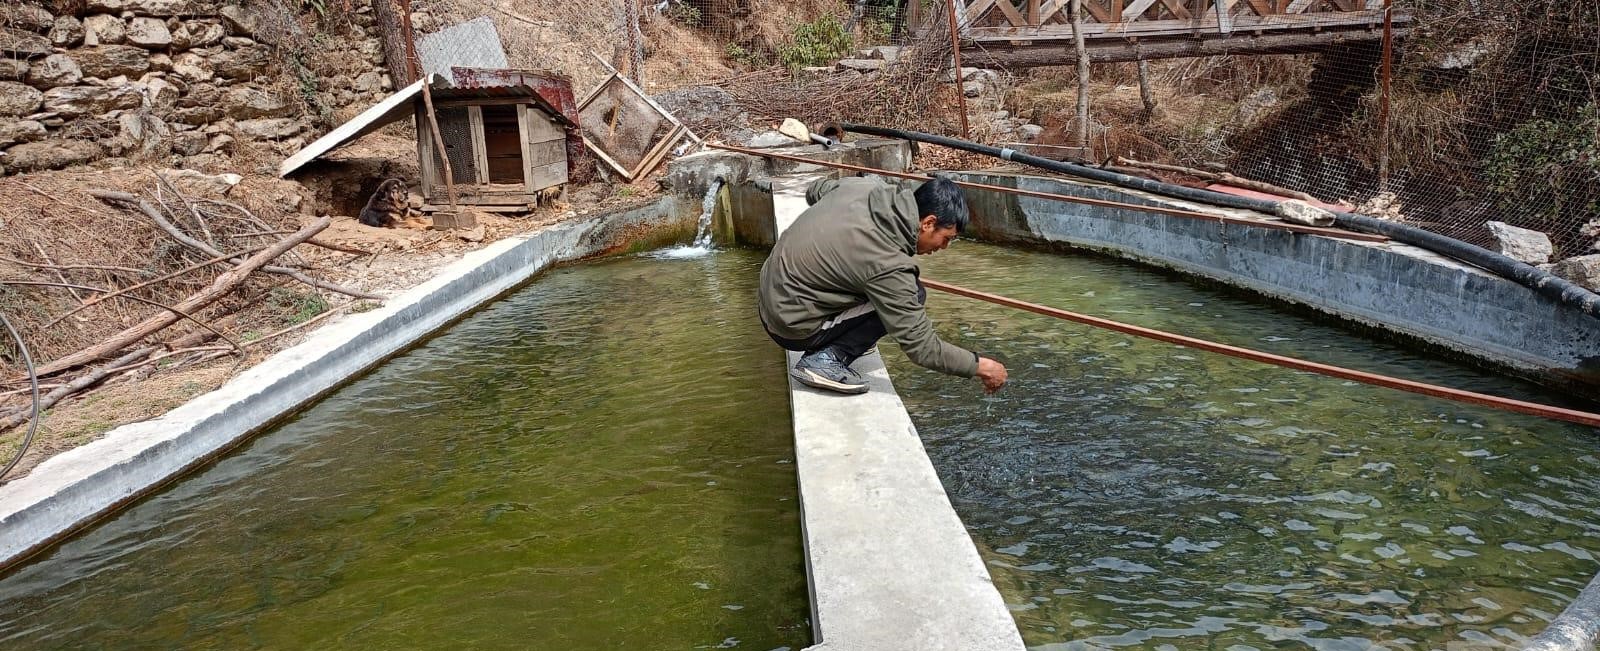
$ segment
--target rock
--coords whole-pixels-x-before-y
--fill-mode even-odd
[[[100,147],[92,142],[77,140],[62,140],[58,139],[31,143],[18,144],[6,150],[4,157],[0,159],[9,171],[31,171],[57,169],[89,162],[98,158],[103,154]]]
[[[0,27],[0,53],[8,53],[24,59],[44,56],[52,52],[50,40],[44,36],[12,27]]]
[[[130,81],[127,75],[118,75],[101,81],[104,86],[115,88],[126,86],[130,83]]]
[[[185,156],[190,156],[203,153],[209,144],[209,139],[202,133],[194,131],[175,134],[171,140],[171,146],[174,153]]]
[[[50,29],[55,19],[49,11],[36,4],[9,0],[7,4],[0,7],[0,24],[33,32],[44,32]]]
[[[223,109],[228,116],[240,120],[273,117],[285,117],[292,113],[292,108],[289,103],[274,95],[252,88],[244,87],[229,90],[223,95],[222,104]]]
[[[14,120],[10,121],[0,121],[0,149],[15,144],[42,141],[48,134],[47,130],[42,123],[30,120]]]
[[[257,44],[255,40],[244,36],[227,36],[222,39],[222,43],[226,48],[235,49],[247,48]]]
[[[205,149],[205,153],[209,153],[226,152],[230,151],[235,140],[234,138],[226,134],[217,134],[211,137]]]
[[[124,45],[107,45],[81,49],[73,52],[85,77],[105,79],[121,75],[141,75],[149,69],[150,65],[148,52],[142,48]]]
[[[982,82],[978,81],[966,81],[962,83],[962,91],[964,96],[968,98],[974,98],[980,96],[986,88]]]
[[[381,91],[383,87],[383,75],[377,71],[369,71],[362,74],[355,79],[352,86],[357,92],[368,93]]]
[[[129,111],[120,115],[117,120],[119,128],[118,135],[106,142],[108,153],[115,156],[128,155],[151,156],[158,153],[162,145],[167,143],[171,137],[171,131],[165,123],[158,118],[135,111]]]
[[[125,86],[116,88],[92,86],[70,86],[50,89],[43,94],[44,109],[58,113],[65,118],[72,118],[102,115],[114,110],[139,108],[143,101],[143,96],[136,88]]]
[[[171,70],[177,76],[191,82],[205,82],[214,79],[214,70],[210,60],[193,52],[185,52],[174,57],[172,61]]]
[[[897,61],[902,52],[901,46],[877,46],[867,50],[867,58],[880,59],[891,63]]]
[[[263,33],[261,15],[253,9],[240,6],[234,3],[230,3],[222,7],[219,12],[225,23],[229,34],[245,36],[250,36]]]
[[[745,144],[751,148],[771,148],[791,146],[802,144],[795,140],[777,131],[767,131],[758,134],[748,140]]]
[[[176,29],[172,31],[172,47],[179,50],[210,46],[221,42],[227,33],[226,27],[218,23],[205,21],[185,21]]]
[[[142,82],[145,105],[162,114],[169,113],[175,109],[178,100],[181,95],[179,88],[163,79],[157,78]]]
[[[28,75],[27,81],[31,86],[44,90],[62,86],[68,86],[77,84],[84,78],[76,61],[64,54],[53,54],[33,64]]]
[[[167,26],[166,21],[152,17],[136,17],[130,21],[126,34],[127,41],[134,45],[148,49],[160,49],[168,47],[172,42],[172,35]]]
[[[879,71],[886,67],[887,61],[880,59],[842,59],[836,63],[835,67],[839,70],[852,70],[863,73]]]
[[[73,16],[63,16],[56,19],[49,32],[48,37],[54,47],[63,48],[75,47],[83,42],[86,32],[83,23]]]
[[[6,57],[0,57],[0,81],[20,81],[25,79],[30,67],[27,62]]]
[[[87,7],[94,12],[120,14],[126,12],[130,12],[138,16],[151,16],[164,17],[214,14],[217,10],[216,3],[204,0],[87,0]]]
[[[218,108],[210,106],[183,108],[172,111],[166,118],[175,123],[197,126],[203,126],[223,118],[223,112]]]
[[[1503,222],[1490,221],[1485,224],[1497,242],[1498,252],[1529,265],[1547,263],[1553,252],[1553,246],[1547,235],[1541,232],[1512,226]]]
[[[177,106],[181,108],[208,107],[215,107],[221,102],[222,92],[219,88],[212,84],[206,83],[197,83],[189,85],[184,94],[179,100]]]
[[[1550,270],[1552,274],[1584,287],[1592,291],[1600,292],[1600,253],[1569,258],[1556,263]]]
[[[1042,126],[1034,124],[1024,124],[1016,129],[1017,138],[1022,142],[1027,143],[1032,143],[1037,142],[1042,136],[1045,130]]]
[[[238,121],[235,127],[236,134],[249,138],[259,140],[276,140],[290,137],[296,135],[300,130],[300,124],[292,118],[263,118]]]
[[[99,14],[87,16],[84,20],[84,46],[91,46],[119,44],[124,43],[126,32],[126,25],[120,17],[110,15]]]
[[[165,169],[158,172],[181,193],[190,196],[218,197],[225,196],[242,181],[242,176],[230,173],[211,175],[188,169]]]
[[[249,47],[225,51],[211,58],[212,69],[218,77],[233,81],[250,81],[265,73],[271,63],[270,50],[266,47],[258,44]]]
[[[35,112],[40,108],[43,96],[40,90],[20,83],[7,81],[0,83],[0,116],[26,116]]]
[[[152,71],[168,72],[172,71],[173,60],[169,55],[162,53],[153,53],[150,57],[150,65]]]

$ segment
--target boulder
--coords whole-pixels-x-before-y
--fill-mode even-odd
[[[150,65],[152,71],[167,72],[172,72],[173,59],[168,55],[163,53],[152,53],[150,57]]]
[[[72,118],[101,115],[114,110],[139,108],[144,100],[139,90],[129,85],[117,88],[94,86],[69,86],[50,89],[43,96],[45,110],[57,113],[63,117]]]
[[[384,86],[384,77],[379,71],[368,71],[358,76],[354,81],[352,85],[355,91],[365,93],[370,93],[382,91]]]
[[[8,147],[15,144],[41,141],[49,134],[42,123],[31,120],[0,120],[0,148]]]
[[[135,111],[123,112],[117,119],[118,131],[116,136],[105,141],[107,152],[113,156],[150,156],[156,154],[162,145],[168,142],[172,134],[170,128],[158,118]]]
[[[140,76],[150,68],[149,52],[139,47],[123,45],[104,45],[75,51],[74,54],[85,77],[107,79],[121,75]]]
[[[172,48],[179,50],[209,46],[221,42],[226,35],[226,30],[222,25],[215,22],[194,20],[184,22],[176,29],[172,31]]]
[[[58,139],[16,145],[4,151],[4,157],[0,159],[9,171],[29,171],[59,169],[74,165],[86,163],[99,158],[102,154],[101,148],[93,142],[78,140],[62,140]]]
[[[258,44],[247,47],[225,51],[211,58],[211,65],[217,76],[231,81],[250,81],[265,73],[271,62],[270,50],[266,47]]]
[[[1508,257],[1532,265],[1547,263],[1553,252],[1553,246],[1547,235],[1541,232],[1517,227],[1499,221],[1490,221],[1485,223],[1497,243],[1497,250]]]
[[[777,131],[767,131],[755,135],[746,141],[746,146],[752,148],[760,149],[793,146],[801,144],[797,141]]]
[[[230,35],[249,36],[257,35],[264,31],[262,27],[262,21],[260,13],[252,8],[243,7],[235,3],[229,3],[219,11]]]
[[[0,54],[8,54],[25,59],[44,56],[52,52],[52,46],[48,37],[11,27],[0,27]]]
[[[888,62],[882,59],[844,59],[837,62],[836,69],[841,70],[852,70],[863,73],[880,71],[885,68]]]
[[[232,136],[225,134],[217,134],[210,137],[205,149],[204,153],[226,153],[231,151],[235,140]]]
[[[965,97],[970,98],[974,98],[980,96],[984,91],[986,87],[981,81],[966,81],[962,83],[962,92]]]
[[[83,42],[86,32],[83,23],[73,16],[63,16],[56,19],[47,36],[54,47],[61,48],[75,47]]]
[[[26,116],[35,112],[40,108],[43,95],[39,90],[21,83],[6,81],[0,81],[0,117],[9,116]]]
[[[169,120],[175,123],[197,126],[203,126],[223,118],[223,112],[218,108],[210,106],[201,106],[176,109],[167,116]]]
[[[30,2],[20,2],[16,0],[9,0],[6,5],[0,6],[0,23],[12,27],[34,32],[44,32],[50,29],[55,19],[51,13],[36,3]]]
[[[252,139],[261,140],[276,140],[291,137],[299,133],[301,126],[294,118],[262,118],[237,121],[235,128],[236,134]]]
[[[188,196],[217,197],[225,196],[242,181],[242,176],[230,173],[211,175],[188,169],[166,169],[158,172],[160,176],[164,177],[181,193]]]
[[[62,86],[68,86],[77,84],[82,80],[83,76],[78,63],[70,57],[64,54],[53,54],[34,64],[30,68],[27,79],[27,83],[36,88],[44,90]]]
[[[208,0],[87,0],[87,7],[92,11],[103,13],[121,14],[125,12],[130,12],[138,16],[151,16],[164,17],[214,14],[217,10],[216,3]]]
[[[126,24],[120,17],[112,15],[98,14],[87,16],[84,20],[84,46],[91,46],[120,44],[124,42],[126,35]]]
[[[153,78],[141,82],[145,105],[162,114],[170,113],[175,108],[178,100],[181,95],[180,89],[172,83],[160,78]]]
[[[148,49],[163,49],[172,44],[173,38],[164,20],[152,17],[136,17],[131,20],[126,32],[127,43]]]
[[[15,59],[4,57],[0,57],[0,81],[20,81],[25,79],[30,67],[27,62]]]
[[[176,56],[172,59],[171,70],[174,74],[185,80],[192,82],[206,82],[214,78],[214,69],[211,61],[205,57],[192,52],[186,52]]]
[[[1016,134],[1019,141],[1026,143],[1031,143],[1038,142],[1044,133],[1044,127],[1034,124],[1024,124],[1016,129]]]
[[[190,156],[203,153],[209,144],[209,140],[206,135],[197,131],[188,132],[175,134],[171,141],[171,146],[174,153],[185,156]]]
[[[1600,253],[1569,258],[1556,263],[1550,270],[1552,274],[1584,287],[1592,291],[1600,292]]]
[[[286,117],[293,112],[290,104],[277,96],[254,88],[242,87],[228,90],[223,96],[222,103],[223,109],[228,116],[240,120],[273,117]]]

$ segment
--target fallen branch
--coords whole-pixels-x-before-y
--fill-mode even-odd
[[[224,255],[221,251],[184,233],[147,202],[133,195],[125,193],[95,190],[90,190],[90,195],[102,200],[120,202],[138,206],[143,213],[155,221],[158,226],[179,242],[212,256],[220,256]],[[287,276],[308,285],[361,299],[382,300],[384,296],[348,288],[332,283],[312,278],[299,271],[283,266],[270,265],[261,267],[261,271]],[[323,216],[318,223],[328,224],[332,221]]]
[[[159,202],[159,192],[160,186],[164,186],[177,197],[178,201],[182,203],[197,224],[209,243],[215,244],[215,239],[204,217],[195,207],[193,203],[173,186],[169,180],[159,173],[153,173],[159,181],[157,198]]]
[[[54,405],[64,398],[93,385],[108,377],[115,369],[128,365],[158,349],[154,346],[147,346],[135,350],[59,387],[40,397],[38,409],[41,413]],[[28,420],[32,408],[31,406],[12,413],[0,420],[0,432],[13,428]]]
[[[326,228],[332,222],[329,218],[323,217],[269,248],[251,256],[233,269],[219,276],[205,289],[187,298],[174,307],[185,313],[210,304],[233,290],[253,272],[264,267],[268,262]],[[173,313],[155,315],[136,325],[114,335],[104,342],[44,365],[38,372],[41,377],[105,358],[174,323],[178,319]]]
[[[228,208],[240,213],[253,223],[263,228],[262,232],[237,235],[229,235],[229,237],[245,237],[257,235],[269,235],[289,233],[293,231],[281,231],[273,229],[249,210],[235,203],[220,200],[208,199],[196,199],[195,204],[208,204]],[[311,245],[326,249],[350,254],[366,256],[377,255],[373,252],[334,244],[321,240],[313,239],[306,242]]]
[[[144,275],[150,275],[150,271],[146,269],[139,269],[128,267],[105,265],[77,264],[44,264],[0,256],[1,261],[31,268],[69,270],[97,270],[116,271]]]
[[[232,344],[232,340],[218,330],[195,317],[188,311],[156,301],[134,296],[125,295],[121,298],[132,300],[164,309],[176,316],[186,319],[228,341]],[[92,286],[50,282],[7,279],[0,279],[0,284],[34,286],[58,287],[108,293],[112,290]],[[44,371],[38,371],[42,375]]]
[[[54,262],[49,256],[42,246],[35,240],[30,240],[30,243],[39,254],[62,284],[65,285],[70,282],[65,276],[63,272],[60,268],[55,266]],[[75,289],[68,287],[69,293],[82,305],[86,304],[86,300]]]
[[[41,329],[51,327],[71,316],[87,308],[111,298],[118,297],[139,289],[221,262],[244,255],[248,255],[269,248],[261,246],[236,253],[215,257],[205,261],[191,265],[183,269],[160,276],[131,286],[90,298],[87,302],[47,322]]]

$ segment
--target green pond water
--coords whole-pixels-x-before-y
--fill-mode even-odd
[[[1600,431],[1376,388],[1120,335],[932,291],[930,311],[943,335],[1007,363],[1012,383],[986,400],[975,382],[942,376],[911,365],[897,350],[885,357],[946,487],[1031,648],[1050,651],[1122,647],[1161,649],[1494,649],[1536,634],[1600,568]],[[1536,388],[1149,270],[1093,257],[1025,252],[963,242],[924,261],[926,276],[1025,300],[1283,354],[1500,395],[1562,403]]]
[[[801,649],[811,638],[783,360],[762,332],[753,306],[760,254],[732,251],[691,259],[630,258],[559,268],[355,382],[237,452],[0,580],[0,649],[374,649]]]

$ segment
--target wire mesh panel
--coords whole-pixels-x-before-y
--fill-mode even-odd
[[[473,149],[473,136],[468,107],[442,107],[435,107],[441,138],[443,140],[453,179],[456,185],[470,185],[477,183],[477,173],[476,156]],[[434,168],[438,172],[432,180],[433,187],[430,194],[444,194],[444,173],[440,156],[434,151]]]

